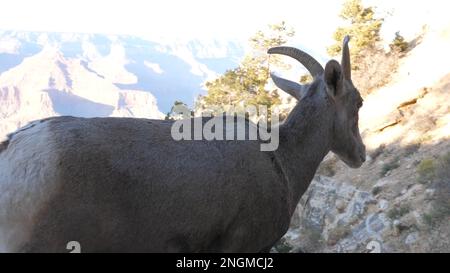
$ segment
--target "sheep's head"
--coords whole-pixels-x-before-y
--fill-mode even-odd
[[[308,54],[298,49],[287,47],[278,47],[272,48],[267,52],[270,54],[280,54],[289,56],[294,58],[304,65],[315,79],[323,81],[324,90],[329,97],[335,110],[333,125],[333,134],[331,144],[331,150],[350,167],[357,168],[361,166],[365,160],[366,153],[365,148],[360,135],[358,124],[358,113],[363,101],[358,91],[353,84],[351,78],[351,67],[349,50],[348,46],[349,38],[348,36],[344,38],[343,47],[343,51],[341,64],[334,60],[329,61],[324,68],[313,58]],[[279,88],[300,100],[305,96],[309,89],[309,85],[303,85],[287,80],[278,77],[272,74],[272,78],[274,82]]]

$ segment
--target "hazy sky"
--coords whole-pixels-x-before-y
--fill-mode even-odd
[[[124,34],[138,35],[156,40],[196,39],[236,39],[245,40],[257,30],[262,29],[268,24],[284,20],[296,30],[295,42],[323,54],[326,46],[331,43],[331,34],[341,22],[338,16],[343,0],[218,0],[160,0],[156,1],[146,0],[3,0],[1,5],[0,30],[22,30]],[[378,6],[378,11],[386,18],[384,31],[387,37],[392,37],[397,29],[407,34],[415,33],[423,14],[430,15],[430,11],[445,12],[446,0],[409,1],[406,9],[404,1],[378,0],[363,0],[363,2]]]
[[[70,32],[91,32],[121,34],[134,34],[157,39],[161,37],[168,39],[212,38],[241,39],[246,39],[257,30],[263,28],[270,23],[274,23],[284,20],[296,29],[298,38],[302,36],[302,40],[313,39],[315,43],[325,39],[329,39],[337,19],[337,13],[342,1],[317,0],[313,1],[275,0],[270,1],[262,0],[166,0],[155,1],[143,0],[7,0],[2,3],[2,14],[0,18],[0,29],[51,31]]]
[[[32,30],[122,33],[140,34],[154,36],[162,35],[167,36],[192,37],[200,36],[237,37],[247,36],[268,23],[285,20],[296,26],[312,27],[322,29],[328,24],[333,23],[341,1],[318,0],[312,1],[274,0],[270,1],[226,0],[161,0],[157,1],[141,0],[7,0],[2,3],[2,15],[0,19],[0,28]]]

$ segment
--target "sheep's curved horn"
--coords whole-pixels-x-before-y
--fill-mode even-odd
[[[324,70],[321,64],[311,56],[305,52],[296,48],[283,46],[279,46],[281,47],[274,47],[269,49],[268,52],[270,54],[279,54],[288,56],[293,58],[300,62],[310,73],[314,78],[315,78],[320,75],[324,72]]]
[[[350,40],[350,36],[346,35],[343,41],[342,55],[341,66],[343,70],[344,76],[345,79],[350,80],[351,80],[351,68],[350,55],[349,48],[348,44]]]
[[[270,75],[273,81],[277,87],[284,91],[298,100],[301,100],[306,94],[306,90],[301,84],[281,78],[272,73],[270,73]]]

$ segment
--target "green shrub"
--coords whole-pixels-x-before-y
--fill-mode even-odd
[[[395,220],[393,219],[398,219],[407,214],[411,209],[409,205],[406,204],[396,207],[393,208],[387,212],[387,215],[390,219]]]
[[[446,154],[440,157],[435,161],[431,159],[424,160],[418,167],[419,174],[428,179],[426,181],[432,180],[432,188],[435,188],[436,195],[431,205],[431,209],[422,215],[425,224],[431,228],[436,226],[441,223],[447,223],[450,216],[450,152],[447,152]]]
[[[417,167],[417,172],[419,176],[417,180],[421,183],[426,183],[432,180],[435,176],[435,164],[433,159],[424,159],[419,163]]]
[[[382,167],[382,169],[380,173],[380,176],[383,177],[390,171],[391,171],[400,167],[400,163],[399,165],[398,160],[394,160],[388,163],[385,163]]]
[[[446,154],[440,157],[437,164],[436,163],[435,173],[436,177],[442,180],[447,180],[449,184],[450,182],[450,152],[447,152]]]
[[[422,218],[425,224],[430,227],[434,227],[436,223],[436,221],[435,216],[431,213],[424,213],[422,216]]]
[[[382,187],[378,186],[377,186],[373,188],[372,191],[372,195],[375,196],[379,194],[383,189]]]
[[[422,216],[424,223],[430,227],[434,227],[438,225],[440,222],[444,221],[448,221],[448,217],[450,217],[450,200],[446,199],[448,200],[439,200],[433,203],[433,205],[431,209],[428,213],[424,213]]]

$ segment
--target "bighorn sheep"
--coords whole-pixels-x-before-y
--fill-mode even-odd
[[[259,141],[176,141],[170,136],[172,121],[117,118],[94,118],[56,117],[35,122],[11,135],[8,140],[0,145],[0,252],[68,252],[65,247],[70,240],[80,242],[82,252],[256,252],[269,250],[287,231],[291,217],[302,195],[308,187],[320,163],[329,151],[335,152],[349,167],[359,168],[365,160],[365,149],[358,129],[358,112],[363,100],[351,80],[347,37],[344,41],[342,64],[332,60],[327,63],[325,69],[309,55],[298,49],[287,47],[277,47],[269,50],[268,54],[282,54],[295,58],[307,68],[314,78],[313,83],[305,86],[271,75],[277,86],[299,100],[285,122],[279,126],[280,141],[278,150],[270,152],[260,152]]]

